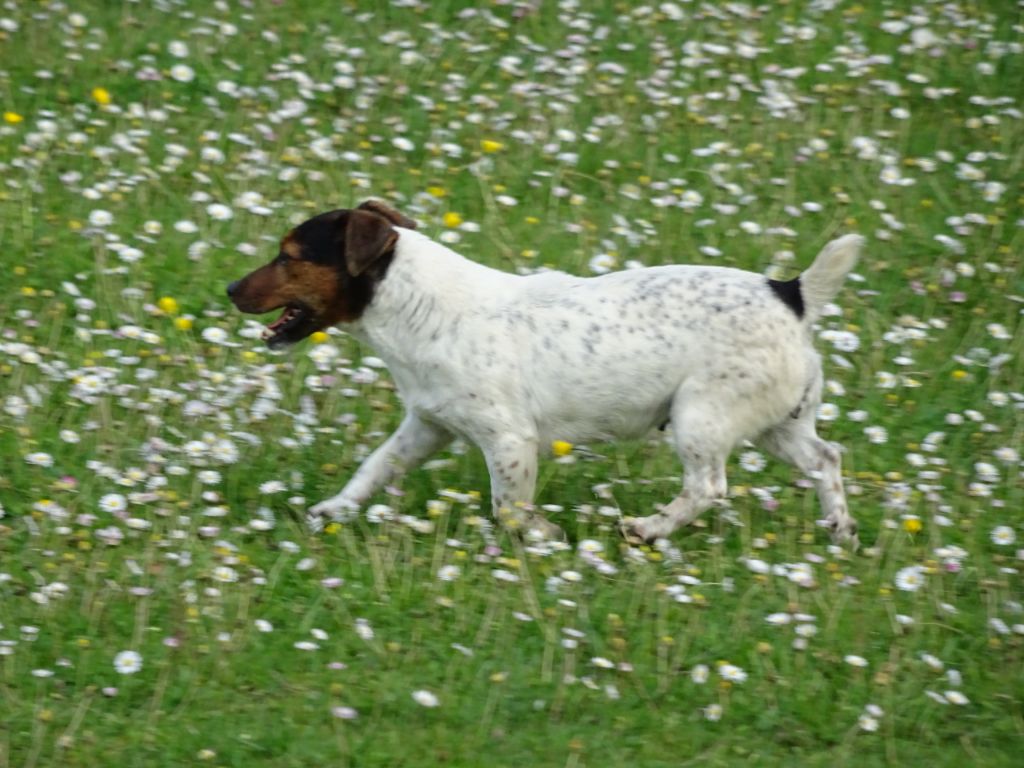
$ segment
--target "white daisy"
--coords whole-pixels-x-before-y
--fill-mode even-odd
[[[112,514],[117,514],[125,511],[127,504],[126,498],[120,494],[113,493],[106,494],[100,498],[99,503],[100,510]]]
[[[179,63],[170,68],[170,74],[171,78],[179,82],[188,83],[195,79],[195,72],[191,67],[183,63]]]
[[[894,578],[895,586],[902,591],[917,591],[924,583],[924,576],[922,567],[917,565],[904,568],[897,572]]]
[[[732,664],[727,663],[719,666],[718,671],[721,677],[729,682],[742,683],[746,681],[747,677],[747,673],[742,669]]]
[[[875,732],[878,728],[878,720],[870,715],[866,713],[860,716],[858,720],[859,727],[864,731],[869,732]]]
[[[220,203],[211,203],[206,209],[208,215],[213,219],[219,221],[226,221],[232,219],[234,215],[233,210],[227,205]]]
[[[870,442],[874,444],[885,444],[888,440],[888,433],[885,427],[875,425],[864,428],[864,433]]]
[[[970,703],[967,697],[959,691],[955,690],[949,690],[944,692],[945,697],[948,702],[961,706],[964,706]]]
[[[612,270],[617,266],[616,258],[606,253],[600,253],[591,258],[588,265],[590,270],[596,274],[604,274]]]
[[[138,652],[127,650],[118,653],[114,659],[114,666],[116,671],[121,674],[133,674],[142,669],[142,657]]]
[[[109,211],[98,209],[90,212],[88,220],[91,227],[106,227],[113,223],[113,216]]]
[[[441,567],[438,571],[437,575],[438,579],[448,582],[458,579],[461,573],[461,568],[457,565],[450,564]]]
[[[238,574],[234,569],[226,565],[221,565],[214,568],[212,572],[212,576],[216,581],[224,583],[232,583],[238,581]]]
[[[827,402],[819,405],[817,415],[817,419],[821,421],[835,421],[840,414],[840,409],[833,403]]]
[[[365,642],[373,639],[375,635],[373,628],[365,618],[356,618],[355,628],[356,632]]]
[[[25,461],[31,465],[45,467],[53,467],[53,458],[50,454],[43,452],[33,452],[25,455]]]
[[[934,655],[923,651],[920,656],[921,660],[932,669],[936,671],[942,671],[944,668],[944,662]]]
[[[440,702],[437,696],[429,690],[422,689],[413,691],[411,695],[414,701],[423,707],[432,708],[439,706]]]
[[[756,451],[745,451],[740,458],[740,466],[745,470],[751,472],[761,472],[765,467],[767,462],[762,454]]]
[[[1015,542],[1016,538],[1014,530],[1010,526],[1002,525],[993,529],[991,533],[991,539],[994,544],[1001,546],[1007,546],[1011,545]]]
[[[221,344],[227,341],[228,335],[224,329],[215,326],[211,326],[204,329],[201,334],[202,337],[205,341],[216,344]]]
[[[592,554],[597,554],[603,552],[604,546],[601,542],[593,539],[583,539],[578,542],[577,548],[581,553]]]

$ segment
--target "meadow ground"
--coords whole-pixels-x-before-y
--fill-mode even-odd
[[[0,5],[0,766],[438,766],[1019,765],[1023,741],[1022,484],[1024,245],[1021,13],[1015,2],[610,3],[306,2],[42,2]],[[283,231],[312,212],[349,205],[381,196],[469,257],[506,270],[562,269],[579,274],[672,262],[722,263],[790,277],[834,234],[858,230],[869,237],[864,260],[816,331],[829,382],[819,428],[845,447],[844,472],[864,547],[855,555],[829,545],[808,482],[746,445],[731,460],[729,503],[655,548],[629,548],[615,534],[618,516],[647,514],[677,493],[681,470],[661,434],[634,444],[577,447],[543,465],[539,500],[570,535],[566,546],[525,543],[491,526],[483,460],[458,445],[377,498],[360,517],[313,536],[302,525],[305,507],[334,492],[398,420],[401,408],[374,352],[332,332],[279,355],[262,347],[258,323],[230,308],[222,287],[272,256]]]

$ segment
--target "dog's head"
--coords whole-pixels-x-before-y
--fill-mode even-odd
[[[288,232],[282,240],[278,254],[273,260],[227,287],[227,294],[238,309],[245,313],[262,314],[283,308],[282,314],[265,329],[263,337],[269,347],[276,348],[295,343],[315,332],[339,323],[357,321],[371,300],[376,286],[384,276],[393,257],[398,234],[394,227],[415,228],[415,222],[379,201],[367,201],[357,208],[331,211],[311,218]]]

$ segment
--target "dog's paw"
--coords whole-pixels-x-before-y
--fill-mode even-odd
[[[566,541],[566,535],[562,529],[542,516],[531,511],[532,507],[517,506],[512,508],[503,507],[495,511],[496,518],[502,527],[509,531],[516,532],[525,539],[532,541]]]
[[[857,552],[860,547],[857,521],[850,517],[840,518],[830,517],[816,522],[828,530],[833,543],[845,546],[852,552]]]
[[[559,541],[564,542],[567,538],[565,533],[561,527],[538,515],[532,515],[524,524],[525,539],[532,541]]]
[[[652,525],[652,517],[643,518],[627,517],[621,519],[619,525],[619,532],[625,541],[632,546],[649,545],[665,535],[660,531],[656,525]]]
[[[337,521],[346,521],[352,519],[360,509],[360,505],[342,494],[320,502],[309,509],[306,516],[307,525],[312,532],[319,532],[324,526],[326,520]]]

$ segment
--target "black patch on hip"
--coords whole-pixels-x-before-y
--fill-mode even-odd
[[[798,277],[787,281],[780,281],[769,279],[768,284],[779,299],[784,303],[794,312],[797,317],[802,319],[804,315],[804,303],[800,287],[800,278]]]

